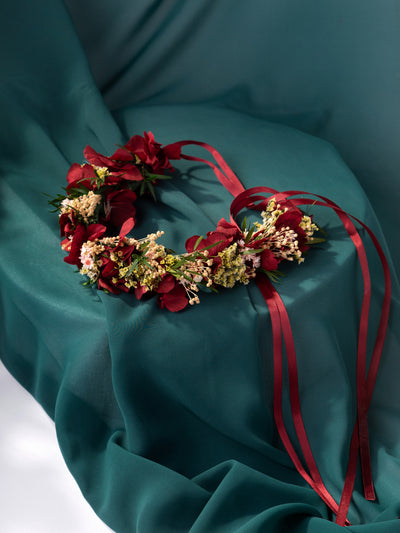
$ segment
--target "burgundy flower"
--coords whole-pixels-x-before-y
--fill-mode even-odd
[[[138,283],[136,288],[135,289],[135,295],[138,300],[140,300],[145,293],[148,292],[147,288],[144,286],[140,285],[140,283]]]
[[[103,278],[110,279],[113,277],[118,276],[118,269],[115,264],[107,253],[103,253],[101,259],[102,263],[101,268],[101,277]],[[111,250],[107,250],[108,254]]]
[[[302,215],[301,211],[296,208],[291,208],[279,216],[275,224],[276,227],[279,228],[288,226],[293,229],[298,227],[302,219]]]
[[[90,146],[86,146],[84,153],[85,158],[93,165],[101,167],[106,167],[111,174],[105,178],[104,184],[109,185],[113,185],[118,184],[121,180],[142,181],[143,177],[136,165],[136,159],[134,155],[123,149],[118,149],[114,154],[109,157],[104,156],[96,151]]]
[[[164,275],[161,281],[158,285],[156,289],[156,292],[162,294],[167,293],[174,289],[176,284],[177,283],[175,278],[170,274],[165,274],[167,275]]]
[[[241,231],[237,224],[232,223],[228,222],[224,219],[220,219],[220,220],[217,225],[216,231],[225,234],[227,238],[232,238],[232,240],[238,240],[243,236]]]
[[[119,239],[122,241],[124,238],[131,230],[134,226],[135,223],[133,218],[131,217],[127,219],[126,219],[122,225],[120,231],[119,235]]]
[[[134,135],[123,147],[116,150],[113,155],[108,157],[96,152],[92,147],[87,146],[84,151],[85,158],[93,165],[107,168],[110,174],[105,179],[105,185],[114,185],[118,183],[122,180],[142,181],[143,177],[137,165],[143,164],[152,172],[163,175],[165,170],[173,170],[168,158],[168,154],[175,155],[175,150],[168,150],[164,151],[160,144],[155,141],[152,132],[144,132],[144,136]]]
[[[197,252],[208,248],[209,257],[217,256],[219,252],[220,252],[230,245],[234,239],[241,234],[240,230],[236,227],[228,223],[222,218],[215,231],[208,232],[206,237],[201,240],[196,249]],[[185,246],[188,253],[194,252],[195,245],[199,238],[199,236],[195,235],[186,240]]]
[[[131,262],[130,260],[132,255],[137,249],[135,245],[127,245],[123,243],[120,243],[114,248],[114,252],[118,254],[123,262],[128,264],[126,266],[130,266]]]
[[[125,221],[130,218],[134,219],[136,213],[136,209],[134,203],[137,197],[135,193],[129,189],[113,191],[107,194],[105,202],[105,206],[106,221],[111,223],[111,225],[118,227],[122,226]]]
[[[63,241],[64,249],[69,251],[69,255],[63,258],[66,263],[76,265],[80,269],[82,265],[80,259],[80,255],[82,244],[87,241],[91,241],[102,236],[106,230],[106,226],[99,224],[90,224],[87,228],[82,224],[78,224],[74,232],[72,241],[66,239]]]
[[[279,216],[275,224],[276,228],[279,229],[283,227],[289,227],[298,234],[298,238],[297,236],[299,250],[302,252],[308,250],[309,246],[306,245],[307,239],[306,233],[300,226],[303,214],[297,207],[291,207],[285,212]]]
[[[109,292],[113,294],[120,294],[120,290],[113,285],[113,284],[108,282],[100,276],[97,282],[97,285],[99,289],[102,289]]]
[[[130,152],[137,155],[141,162],[150,168],[152,172],[163,175],[165,170],[174,170],[170,163],[166,151],[164,151],[161,144],[156,142],[152,133],[150,132],[144,132],[144,136],[134,135],[126,144],[124,148]]]
[[[155,290],[159,295],[157,301],[160,308],[164,308],[164,307],[173,312],[177,312],[185,308],[188,304],[188,300],[186,292],[182,285],[170,274],[166,274]],[[141,297],[141,293],[139,297]]]
[[[227,247],[232,239],[226,239],[225,235],[216,231],[212,231],[207,233],[207,237],[203,238],[200,242],[195,250],[195,245],[198,240],[201,237],[197,235],[191,237],[186,241],[185,246],[188,253],[191,253],[195,251],[201,251],[208,247],[209,256],[214,256]]]
[[[81,165],[74,163],[70,168],[67,174],[67,179],[68,183],[67,190],[72,188],[81,186],[85,187],[90,190],[94,189],[95,182],[92,179],[96,177],[95,172],[92,166],[88,164]]]
[[[73,212],[69,212],[71,213],[62,213],[59,218],[60,232],[61,237],[67,237],[72,236],[74,232],[78,221],[77,221]]]
[[[97,284],[99,289],[103,289],[108,291],[114,294],[120,294],[121,291],[125,292],[129,292],[129,288],[125,286],[123,279],[119,279],[119,272],[117,267],[108,254],[112,251],[116,252],[116,248],[108,248],[104,254],[103,252],[101,259],[102,263],[101,268],[101,273],[98,280]],[[116,283],[113,278],[117,280]]]
[[[128,293],[129,289],[124,285],[123,280],[119,280],[116,284],[112,281],[111,277],[107,278],[102,275],[98,278],[97,285],[100,290],[101,289],[105,290],[113,294],[120,294],[121,292],[122,291]]]
[[[279,262],[277,258],[276,258],[271,250],[267,249],[266,249],[261,252],[261,257],[260,255],[261,262],[260,267],[268,271],[272,271],[277,269],[278,267]]]
[[[159,294],[157,301],[160,308],[163,309],[164,307],[170,311],[177,312],[183,310],[188,304],[188,299],[185,290],[181,284],[176,283],[172,290]]]

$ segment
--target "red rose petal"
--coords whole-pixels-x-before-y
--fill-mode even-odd
[[[122,226],[119,234],[119,238],[122,240],[131,230],[134,227],[135,223],[134,219],[131,217],[125,221]]]
[[[171,274],[167,274],[162,280],[157,287],[156,292],[159,293],[167,293],[173,290],[176,284],[176,280],[175,279]]]
[[[269,271],[277,270],[279,262],[278,261],[273,254],[268,248],[261,253],[261,267],[266,270]]]
[[[147,292],[148,292],[146,287],[143,286],[139,284],[138,285],[135,289],[135,295],[138,300],[140,300],[143,295]]]
[[[87,146],[86,146],[83,152],[84,156],[88,162],[92,164],[93,165],[103,167],[109,167],[110,165],[110,159],[97,152],[91,147],[89,145]]]
[[[228,237],[238,237],[242,233],[236,224],[231,224],[233,223],[228,222],[224,219],[222,219],[218,222],[217,226],[216,231],[222,233]]]
[[[184,289],[181,285],[177,285],[173,290],[158,297],[158,303],[161,308],[166,308],[172,312],[177,312],[183,310],[188,304],[188,299],[186,295],[186,291]]]
[[[89,189],[93,189],[93,185],[92,180],[96,176],[93,168],[90,164],[85,164],[82,166],[76,163],[74,163],[70,168],[67,174],[67,180],[68,184],[67,189],[68,190],[74,187],[83,186]]]

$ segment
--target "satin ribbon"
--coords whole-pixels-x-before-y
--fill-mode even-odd
[[[306,205],[318,205],[332,208],[341,220],[357,251],[363,277],[364,285],[363,299],[361,308],[357,355],[357,417],[351,441],[348,466],[339,508],[335,505],[329,505],[336,515],[336,523],[341,526],[350,524],[346,518],[353,490],[357,467],[358,455],[360,454],[365,497],[371,500],[375,499],[371,469],[367,417],[367,413],[372,397],[387,328],[390,307],[391,287],[390,270],[381,246],[373,233],[362,221],[347,213],[330,200],[322,196],[302,191],[289,191],[281,192],[265,187],[256,187],[245,191],[235,198],[231,206],[231,220],[234,221],[238,213],[245,207],[260,210],[264,209],[269,199],[274,197],[276,201],[288,200],[290,196],[307,194],[322,199],[296,198],[290,200],[293,206]],[[366,375],[368,320],[370,303],[371,285],[367,257],[361,237],[350,219],[352,218],[366,230],[374,245],[381,261],[385,280],[385,289],[379,326],[367,376]],[[321,490],[319,474],[314,462],[303,427],[299,405],[296,400],[291,399],[292,414],[298,439],[313,480]],[[295,354],[289,320],[282,301],[279,308],[283,335],[289,340],[289,346],[285,339],[289,369],[290,393],[296,398],[298,393],[297,378],[297,370],[295,366]],[[284,431],[281,436],[285,446],[294,463],[293,452],[288,445]],[[274,413],[278,429],[283,422],[279,413]],[[275,312],[270,303],[270,299],[263,293],[272,316]],[[260,192],[269,193],[268,197],[255,194]],[[300,474],[307,480],[301,470],[296,466]],[[322,487],[322,493],[317,491],[321,496],[326,495]],[[281,300],[279,296],[274,296],[275,301]],[[279,379],[279,372],[273,379]],[[261,291],[260,282],[257,283]]]
[[[296,207],[300,205],[317,205],[333,209],[343,224],[356,249],[362,274],[364,287],[360,316],[357,350],[357,415],[351,439],[348,464],[344,485],[339,505],[325,487],[316,464],[307,436],[301,412],[295,347],[289,318],[284,304],[277,291],[265,275],[259,274],[256,279],[257,285],[266,302],[270,313],[273,339],[274,378],[274,417],[281,440],[299,473],[336,515],[336,523],[341,526],[350,525],[347,516],[355,481],[359,455],[360,459],[365,498],[369,500],[375,499],[371,468],[367,414],[371,401],[383,348],[388,322],[391,294],[391,282],[389,266],[381,246],[372,231],[359,219],[347,213],[326,197],[302,191],[289,191],[279,192],[274,189],[261,186],[246,190],[219,152],[206,143],[195,141],[181,141],[164,147],[171,154],[170,159],[184,159],[205,163],[210,166],[221,183],[234,197],[230,210],[231,221],[237,225],[235,219],[239,212],[245,208],[262,211],[273,196],[277,203],[283,200]],[[380,259],[383,269],[385,288],[379,325],[373,352],[367,373],[367,346],[369,315],[371,292],[371,281],[366,251],[361,237],[354,224],[352,219],[364,228],[372,241]],[[288,435],[284,422],[282,409],[283,377],[282,362],[283,358],[282,345],[282,336],[285,344],[288,367],[290,401],[292,416],[296,434],[308,471],[303,466]],[[182,154],[181,148],[190,144],[201,146],[210,152],[220,168],[208,160]],[[314,196],[320,200],[315,200],[308,198],[288,198],[300,195]]]
[[[185,140],[168,145],[163,148],[163,150],[175,154],[169,159],[184,159],[204,163],[210,166],[223,186],[235,197],[244,191],[245,189],[236,175],[229,166],[218,151],[209,144],[202,142],[189,140]],[[204,148],[209,151],[221,168],[219,168],[213,163],[205,159],[200,158],[183,154],[181,152],[181,148],[188,145],[196,145]]]

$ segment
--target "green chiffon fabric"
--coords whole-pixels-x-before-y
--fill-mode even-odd
[[[83,287],[81,277],[63,261],[56,215],[50,213],[43,193],[58,194],[72,162],[81,162],[86,144],[107,155],[132,135],[152,130],[158,142],[168,144],[185,138],[207,142],[218,149],[246,187],[262,185],[284,190],[297,189],[327,196],[371,227],[386,250],[393,276],[393,300],[384,352],[369,415],[372,470],[376,489],[377,502],[366,502],[358,475],[348,517],[352,524],[347,530],[362,533],[400,532],[400,391],[396,377],[399,375],[399,286],[392,258],[398,259],[394,223],[398,222],[398,159],[387,140],[398,126],[387,112],[398,110],[397,83],[393,53],[386,55],[383,69],[396,80],[375,119],[378,125],[368,124],[366,104],[378,105],[372,73],[361,67],[350,74],[352,58],[362,56],[368,28],[373,27],[376,47],[370,64],[377,64],[387,45],[397,43],[394,30],[399,18],[394,2],[378,7],[372,2],[44,1],[16,0],[0,6],[1,20],[6,21],[1,36],[0,97],[1,359],[15,377],[40,403],[54,420],[64,459],[92,508],[117,533],[327,533],[341,530],[324,504],[297,472],[284,450],[273,421],[272,337],[269,311],[255,284],[220,291],[219,295],[201,293],[201,303],[178,314],[159,309],[153,299],[138,301],[131,295],[114,296]],[[348,450],[356,412],[356,351],[362,282],[355,249],[333,211],[318,207],[311,209],[328,234],[328,242],[312,250],[302,265],[283,269],[286,275],[277,287],[291,318],[299,368],[301,407],[309,441],[327,490],[339,501],[347,468]],[[161,229],[166,231],[162,242],[181,253],[185,239],[214,229],[220,217],[228,218],[232,199],[209,168],[186,160],[175,163],[179,173],[157,188],[157,202],[140,199],[135,236]],[[374,345],[383,293],[381,265],[363,230],[373,280],[369,353]],[[352,92],[357,77],[368,83],[353,110],[343,93]],[[290,435],[293,437],[286,375],[283,407]],[[333,41],[343,58],[350,51],[337,82]],[[195,146],[184,151],[204,158],[204,150]],[[360,25],[355,24],[356,7],[361,10]],[[369,147],[377,139],[376,158]],[[351,32],[360,47],[353,51]]]

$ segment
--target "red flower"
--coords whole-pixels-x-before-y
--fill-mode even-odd
[[[97,152],[91,147],[87,146],[84,151],[85,158],[93,165],[107,168],[110,174],[105,180],[105,185],[113,185],[118,183],[122,180],[143,181],[143,177],[137,165],[144,164],[152,172],[163,175],[165,170],[173,170],[167,155],[168,151],[164,151],[160,144],[155,142],[153,134],[144,132],[144,136],[134,135],[123,147],[118,149],[109,157],[103,155]],[[171,149],[171,156],[175,152]]]
[[[95,172],[92,166],[88,164],[81,165],[74,163],[70,168],[67,174],[67,179],[68,183],[67,190],[76,187],[83,186],[90,190],[93,190],[95,182],[91,180],[96,177]]]
[[[122,226],[125,221],[130,218],[134,219],[136,211],[134,204],[137,197],[135,193],[128,189],[113,191],[107,194],[104,206],[106,217],[106,221],[111,223],[111,225],[119,227]]]
[[[235,240],[239,240],[243,235],[240,229],[237,225],[238,224],[228,222],[224,219],[222,219],[218,222],[217,226],[216,231],[222,233],[226,235],[226,237],[231,238]]]
[[[297,207],[291,207],[285,212],[279,216],[275,224],[275,228],[279,229],[283,227],[289,227],[297,233],[298,247],[301,252],[308,250],[309,246],[306,245],[307,239],[306,233],[300,226],[303,214]]]
[[[238,240],[243,235],[236,224],[232,224],[223,219],[218,222],[217,229],[214,231],[208,232],[206,237],[201,240],[196,249],[197,252],[208,248],[208,256],[213,259],[213,265],[216,269],[221,263],[221,258],[217,255],[230,245],[234,241]],[[188,253],[193,253],[195,245],[199,238],[199,236],[195,235],[186,240],[185,246]]]
[[[151,171],[157,174],[164,174],[164,170],[174,170],[170,163],[167,154],[163,149],[161,144],[156,142],[152,133],[150,132],[144,132],[144,136],[134,135],[126,144],[124,148],[130,152],[138,156],[141,162],[151,168]]]
[[[158,299],[158,304],[161,309],[166,308],[170,311],[177,312],[183,310],[188,304],[188,299],[185,290],[181,284],[176,283],[170,291],[159,294]]]
[[[131,217],[127,219],[126,219],[122,225],[120,231],[119,235],[119,239],[122,241],[125,237],[131,230],[134,226],[135,223],[133,218]]]
[[[277,269],[278,267],[279,262],[277,258],[276,258],[271,250],[267,249],[265,249],[261,254],[260,259],[261,257],[261,262],[260,267],[268,271],[272,271]]]
[[[225,249],[229,245],[232,240],[232,238],[227,239],[224,233],[219,232],[215,231],[207,232],[207,237],[203,238],[195,250],[194,249],[196,243],[201,236],[196,235],[191,237],[186,241],[185,246],[188,253],[191,253],[195,251],[201,251],[208,247],[208,253],[210,257],[217,256],[219,252]]]
[[[102,289],[109,292],[113,294],[120,294],[121,291],[115,287],[111,282],[111,284],[101,277],[100,276],[97,282],[97,285],[99,289]]]
[[[175,288],[176,283],[177,283],[175,278],[170,274],[165,274],[167,275],[164,275],[161,281],[158,285],[156,291],[157,293],[161,293],[162,294],[167,293],[171,291]]]
[[[223,219],[221,219],[218,223],[216,230],[207,233],[207,237],[203,238],[198,245],[196,251],[201,251],[208,247],[209,256],[211,257],[215,256],[231,244],[233,240],[237,240],[241,235],[240,229],[235,225],[230,223]],[[196,235],[188,238],[185,244],[187,252],[191,253],[195,251],[194,249],[195,245],[200,236]]]
[[[101,271],[97,284],[99,289],[103,289],[108,291],[114,294],[118,294],[122,291],[125,292],[129,292],[130,289],[125,286],[123,279],[119,279],[119,273],[118,269],[107,253],[111,252],[111,248],[109,248],[106,253],[103,253],[101,259],[102,262]],[[117,282],[115,283],[112,278],[117,278]],[[113,251],[117,250],[115,247]]]
[[[101,289],[105,290],[113,294],[120,294],[121,292],[122,291],[128,293],[130,289],[129,289],[124,285],[123,280],[119,280],[115,285],[110,277],[103,277],[103,275],[101,275],[98,280],[97,283],[98,288]]]
[[[72,236],[74,232],[77,224],[77,220],[76,220],[73,212],[69,212],[71,213],[65,213],[61,214],[59,218],[60,232],[61,237],[67,237]]]
[[[136,165],[136,159],[134,155],[123,149],[118,149],[114,154],[109,157],[104,156],[96,151],[90,146],[86,146],[84,153],[85,158],[93,165],[101,167],[106,167],[111,175],[106,177],[104,183],[107,185],[114,185],[119,183],[123,179],[133,181],[142,181],[143,177]]]
[[[279,216],[275,224],[276,227],[279,228],[288,226],[293,229],[297,228],[300,223],[302,219],[302,215],[301,211],[296,208],[291,208]]]
[[[148,292],[146,287],[141,285],[138,283],[136,288],[135,289],[135,295],[138,300],[140,300],[143,295],[147,292]]]
[[[170,274],[166,274],[155,290],[159,295],[157,300],[160,308],[166,308],[170,311],[177,312],[184,309],[188,304],[188,300],[186,292],[182,285]]]
[[[80,259],[80,255],[82,244],[87,241],[91,241],[102,236],[106,230],[106,226],[99,224],[90,224],[87,228],[83,225],[79,224],[76,228],[74,232],[72,241],[63,241],[63,245],[65,242],[68,245],[63,248],[70,252],[68,256],[64,257],[64,262],[75,265],[80,269],[82,265]]]
[[[186,292],[182,285],[178,283],[176,279],[171,275],[167,273],[154,291],[158,293],[158,297],[157,301],[160,308],[165,308],[173,312],[177,312],[184,309],[188,304],[188,300]],[[142,299],[140,298],[149,291],[139,283],[135,290],[135,295],[137,299]]]

